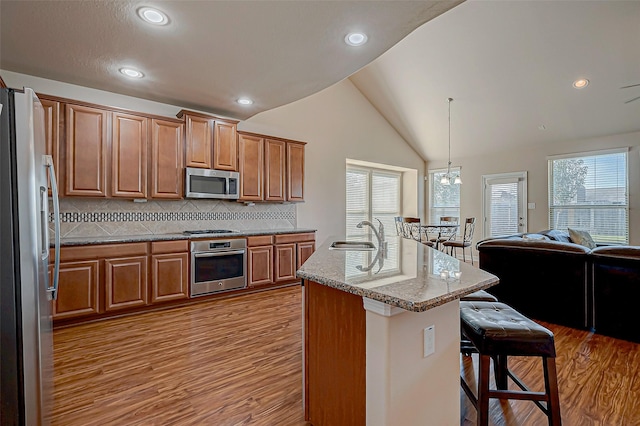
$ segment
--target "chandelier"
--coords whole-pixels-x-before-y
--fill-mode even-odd
[[[453,98],[448,98],[448,107],[449,113],[448,122],[449,128],[448,151],[448,162],[447,173],[442,176],[440,183],[444,185],[450,185],[452,180],[454,184],[463,184],[459,173],[454,177],[451,173],[451,103],[453,100]]]

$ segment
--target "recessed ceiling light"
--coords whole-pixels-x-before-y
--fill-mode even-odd
[[[238,100],[237,98],[237,103],[243,105],[252,105],[254,101],[248,98],[239,98]]]
[[[162,12],[156,9],[148,7],[141,7],[137,12],[140,18],[149,23],[156,25],[166,25],[169,21],[168,16]]]
[[[589,80],[587,79],[578,79],[573,82],[573,87],[577,89],[581,89],[585,87],[589,84]]]
[[[119,69],[120,73],[128,77],[135,78],[141,78],[145,75],[141,72],[132,68],[131,68],[124,67]]]
[[[363,33],[350,33],[345,37],[345,41],[348,45],[353,46],[360,46],[366,43],[368,39],[367,35]]]

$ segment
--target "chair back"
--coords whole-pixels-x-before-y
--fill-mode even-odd
[[[456,239],[458,228],[454,226],[450,228],[442,228],[440,234],[441,236],[440,241],[447,240],[452,240]],[[451,216],[441,216],[440,219],[440,225],[459,225],[459,218]]]
[[[465,223],[463,238],[464,243],[465,242],[469,242],[469,244],[472,240],[475,226],[475,218],[466,218]]]
[[[407,217],[403,217],[404,232],[403,235],[404,238],[412,238],[418,241],[422,240],[421,239],[420,230],[420,218]]]
[[[404,227],[403,218],[401,217],[394,217],[394,220],[396,232],[398,236],[403,236],[404,234]]]

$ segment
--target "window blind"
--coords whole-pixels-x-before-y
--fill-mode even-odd
[[[564,230],[571,228],[588,231],[597,243],[629,244],[629,216],[627,150],[614,152],[577,154],[549,160],[549,222],[552,229]]]
[[[490,183],[490,204],[491,208],[490,215],[490,236],[492,237],[517,234],[519,230],[518,223],[518,180],[514,179],[512,182]]]

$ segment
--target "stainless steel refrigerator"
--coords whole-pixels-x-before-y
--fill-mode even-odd
[[[52,300],[56,297],[59,262],[59,213],[57,191],[52,160],[45,152],[44,109],[33,91],[26,88],[22,91],[0,88],[0,304],[0,425],[37,425],[48,424],[53,398]],[[55,260],[50,272],[49,244],[49,220],[54,222],[55,234]],[[49,185],[54,214],[50,216]]]

